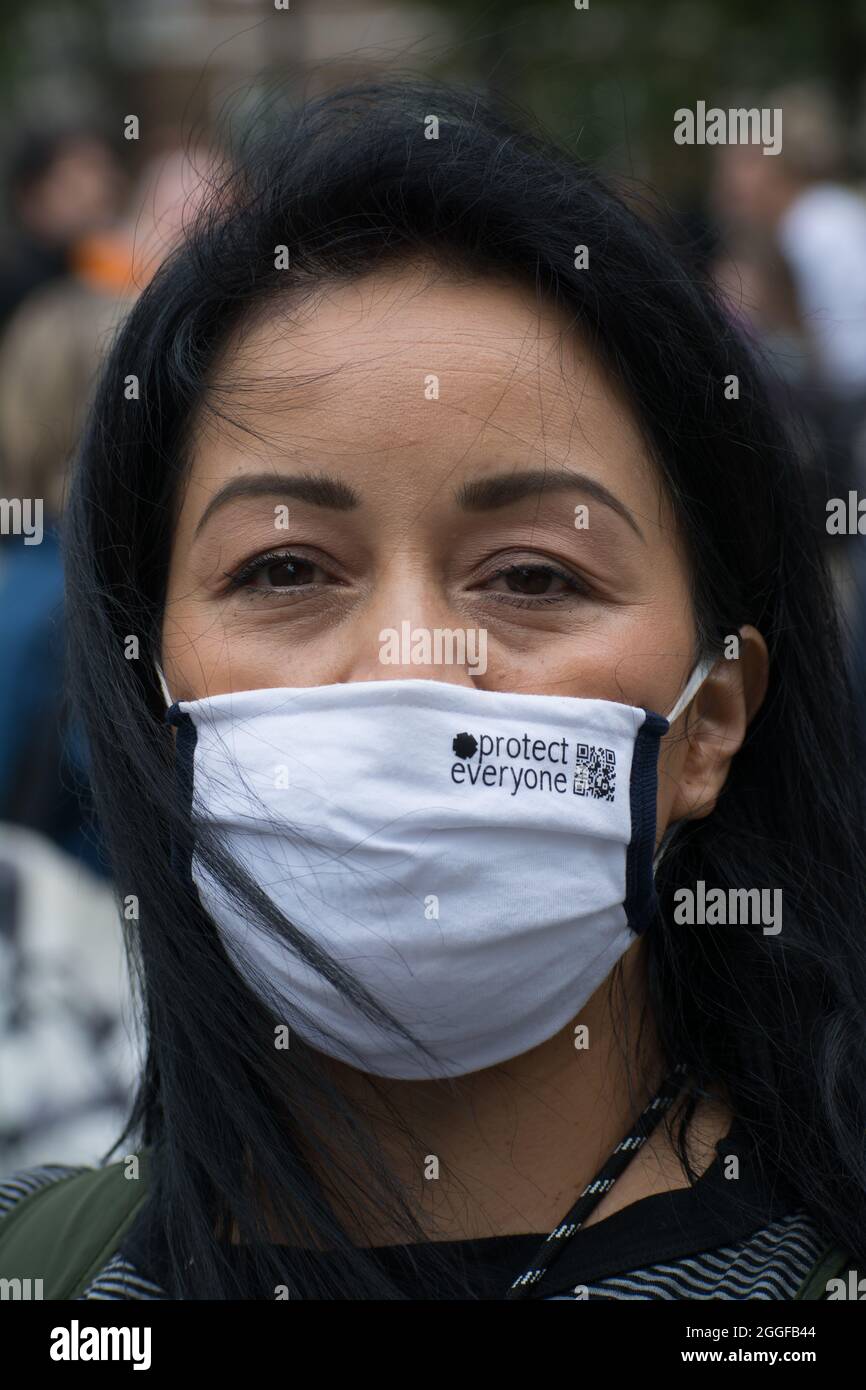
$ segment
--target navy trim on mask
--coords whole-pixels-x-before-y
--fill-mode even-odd
[[[646,718],[636,737],[632,764],[630,790],[631,836],[626,859],[626,888],[625,909],[629,926],[637,934],[643,933],[654,917],[658,907],[653,876],[653,860],[655,852],[656,808],[658,780],[658,759],[660,739],[670,728],[667,718],[645,710]]]
[[[165,712],[165,722],[175,727],[177,731],[175,743],[175,781],[182,805],[186,808],[191,826],[193,794],[194,758],[197,736],[195,725],[191,717],[175,703]],[[172,835],[171,852],[171,862],[174,872],[185,881],[191,881],[192,851],[192,833],[190,829],[189,850],[183,849]]]

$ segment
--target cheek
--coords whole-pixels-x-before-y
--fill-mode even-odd
[[[170,690],[176,699],[196,699],[237,688],[244,688],[245,673],[237,667],[243,664],[245,643],[230,640],[220,620],[207,612],[204,607],[188,600],[179,599],[167,602],[162,631],[162,663]]]
[[[230,662],[230,653],[222,627],[190,591],[184,592],[182,576],[177,574],[175,583],[169,587],[163,618],[161,636],[162,647],[161,660],[171,692],[176,699],[195,699],[213,692],[213,681],[221,666]]]

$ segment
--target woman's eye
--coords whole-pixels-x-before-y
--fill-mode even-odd
[[[519,565],[510,567],[491,577],[491,585],[501,586],[497,592],[528,598],[562,598],[570,594],[586,592],[586,587],[574,576],[549,566],[537,565]]]
[[[328,576],[322,568],[307,558],[289,554],[263,555],[242,568],[232,579],[232,588],[273,590],[302,588],[328,581]]]

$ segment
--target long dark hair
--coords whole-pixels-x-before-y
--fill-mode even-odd
[[[660,911],[646,938],[650,1010],[668,1065],[686,1062],[697,1094],[725,1093],[765,1163],[781,1172],[825,1231],[866,1259],[866,939],[857,714],[848,689],[832,594],[793,445],[768,403],[760,365],[714,300],[652,223],[567,150],[463,90],[404,80],[354,85],[306,104],[245,144],[227,181],[136,303],[109,354],[82,446],[65,521],[71,657],[77,707],[87,729],[95,794],[120,896],[137,898],[139,917],[126,923],[148,1036],[146,1068],[127,1131],[152,1152],[153,1196],[171,1256],[170,1292],[176,1297],[233,1298],[286,1282],[287,1270],[267,1247],[252,1172],[279,1224],[298,1245],[332,1252],[327,1269],[298,1252],[288,1292],[322,1297],[399,1298],[398,1289],[342,1229],[329,1192],[363,1212],[374,1238],[381,1213],[397,1211],[411,1240],[412,1215],[364,1123],[341,1096],[312,1049],[274,1050],[274,1014],[232,970],[183,870],[192,834],[155,674],[174,517],[191,421],[207,402],[207,374],[233,325],[275,296],[412,258],[521,280],[560,305],[625,389],[674,504],[690,560],[699,646],[719,652],[721,636],[753,622],[765,636],[771,656],[769,691],[712,816],[686,827],[659,871]],[[700,880],[719,888],[782,888],[785,926],[777,937],[748,926],[675,926],[672,891]],[[264,904],[215,846],[207,853],[229,890],[303,951],[304,935]],[[218,1235],[233,1218],[249,1248],[244,1271],[226,1257]],[[280,244],[290,248],[289,269],[274,265]],[[579,244],[589,247],[589,267],[574,265]],[[342,989],[352,980],[320,960]],[[138,659],[128,659],[130,635],[139,639]]]

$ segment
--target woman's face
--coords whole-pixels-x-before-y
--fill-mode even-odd
[[[232,338],[214,381],[221,418],[209,412],[198,426],[174,539],[163,633],[163,666],[175,700],[254,688],[397,679],[430,679],[501,691],[605,698],[667,712],[695,663],[695,628],[686,563],[670,507],[628,406],[556,307],[543,308],[521,287],[479,281],[434,284],[420,267],[406,267],[328,289],[291,321],[280,307]],[[663,744],[658,833],[667,825],[685,741],[667,738]],[[420,651],[418,633],[428,634],[429,660]],[[404,650],[386,635],[406,633]]]

